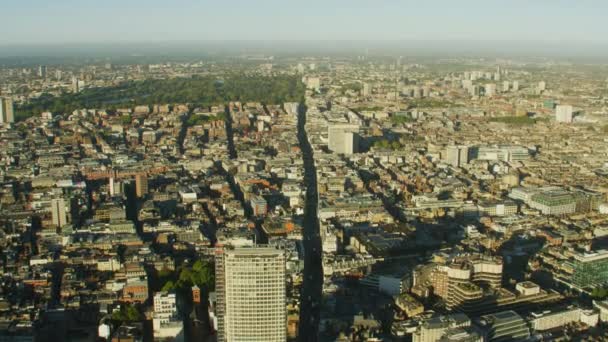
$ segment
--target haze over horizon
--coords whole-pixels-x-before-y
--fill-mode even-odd
[[[287,3],[278,0],[256,1],[239,0],[215,1],[178,0],[169,2],[157,0],[107,1],[102,2],[90,1],[56,0],[51,8],[44,0],[5,0],[0,6],[2,12],[7,13],[0,28],[0,45],[19,45],[134,42],[232,40],[296,41],[303,40],[341,41],[346,40],[467,41],[508,41],[547,42],[582,41],[600,45],[608,43],[608,28],[604,23],[604,17],[608,10],[608,2],[596,0],[571,1],[561,0],[546,0],[532,1],[516,0],[507,2],[472,0],[459,2],[442,0],[425,3],[407,0],[403,1],[382,0],[376,1],[354,0],[349,2],[313,0]]]

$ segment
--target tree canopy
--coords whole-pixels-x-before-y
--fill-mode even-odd
[[[375,142],[374,141],[373,147],[377,149],[390,150],[398,150],[403,148],[403,145],[398,141],[390,141],[387,139],[383,139]]]
[[[226,113],[220,112],[215,115],[203,115],[199,114],[191,115],[186,122],[187,126],[193,126],[203,124],[208,122],[215,121],[219,120],[224,121],[226,117]]]
[[[196,106],[207,107],[230,101],[255,102],[261,102],[265,104],[280,104],[284,102],[296,102],[301,99],[305,91],[305,86],[298,77],[281,75],[277,76],[255,76],[231,75],[220,79],[210,76],[186,78],[160,79],[152,79],[140,81],[127,81],[112,87],[93,88],[85,89],[78,93],[67,93],[57,96],[46,93],[16,108],[17,119],[21,119],[47,111],[61,114],[84,108],[113,109],[128,106],[182,103],[188,103]]]
[[[118,321],[126,322],[130,322],[141,321],[143,318],[143,316],[139,310],[132,304],[128,304],[121,306],[120,310],[117,310],[112,313],[112,319]]]
[[[592,291],[591,296],[593,299],[602,300],[607,298],[608,296],[608,288],[594,288]]]
[[[215,286],[214,271],[213,266],[211,263],[198,260],[190,267],[186,266],[182,267],[174,273],[170,274],[159,274],[162,284],[162,291],[182,291],[189,290],[192,286],[196,285],[202,289],[213,289]]]

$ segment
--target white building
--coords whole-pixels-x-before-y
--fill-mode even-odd
[[[412,336],[412,342],[435,342],[441,339],[444,334],[450,329],[468,327],[472,324],[470,320],[465,314],[460,313],[452,314],[451,315],[434,317],[424,320],[417,330]]]
[[[284,251],[273,248],[241,248],[219,250],[216,254],[216,283],[218,322],[218,342],[261,341],[273,342],[286,341],[287,332],[285,267],[286,263]]]
[[[324,253],[336,253],[338,248],[338,240],[334,229],[328,226],[321,227],[322,231],[321,239],[322,237],[322,249]]]
[[[578,307],[573,306],[563,310],[551,312],[552,311],[546,311],[538,313],[532,313],[529,319],[530,325],[534,330],[540,331],[549,330],[564,326],[571,323],[581,322],[589,326],[596,326],[599,320],[599,315],[597,311],[591,310],[584,310]]]
[[[447,148],[446,159],[449,164],[455,167],[459,167],[465,164],[468,164],[469,160],[469,150],[467,146],[448,146]]]
[[[484,88],[485,90],[485,96],[488,97],[493,97],[496,93],[496,84],[492,84],[486,84]]]
[[[474,159],[492,161],[499,161],[510,162],[526,160],[530,158],[530,152],[527,148],[523,146],[513,145],[498,145],[496,146],[480,146],[477,148],[473,148],[472,158]]]
[[[176,297],[175,293],[159,292],[154,295],[153,302],[154,306],[153,325],[154,335],[155,339],[164,338],[171,338],[177,341],[183,341],[183,322],[177,318],[177,312]]]
[[[512,86],[512,90],[515,91],[519,91],[519,82],[517,81],[513,81]]]
[[[362,91],[362,95],[365,96],[370,96],[371,94],[371,87],[369,83],[363,83]]]
[[[330,151],[341,154],[350,155],[358,151],[358,138],[359,126],[350,124],[333,124],[328,127],[328,147]]]
[[[50,200],[51,204],[52,222],[54,226],[61,228],[67,224],[67,217],[64,199],[60,198]]]
[[[598,311],[599,309],[599,320],[603,322],[608,322],[608,300],[603,300],[605,301],[593,301],[593,305]]]
[[[573,119],[573,107],[570,105],[557,105],[555,110],[556,120],[558,122],[567,123],[571,123]]]
[[[319,77],[307,77],[305,82],[307,86],[308,89],[312,89],[316,91],[319,91],[321,82]]]
[[[542,92],[542,91],[546,90],[546,82],[544,81],[540,81],[538,84],[538,90]]]

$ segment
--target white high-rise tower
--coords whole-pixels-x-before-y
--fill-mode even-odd
[[[216,282],[218,325],[218,342],[258,341],[277,342],[286,341],[287,325],[286,307],[285,256],[284,251],[274,248],[256,247],[218,250],[216,254]]]

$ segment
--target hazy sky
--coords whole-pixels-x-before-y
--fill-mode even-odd
[[[0,44],[63,43],[186,40],[474,40],[591,41],[608,44],[608,0],[355,0],[128,0],[0,0]]]

